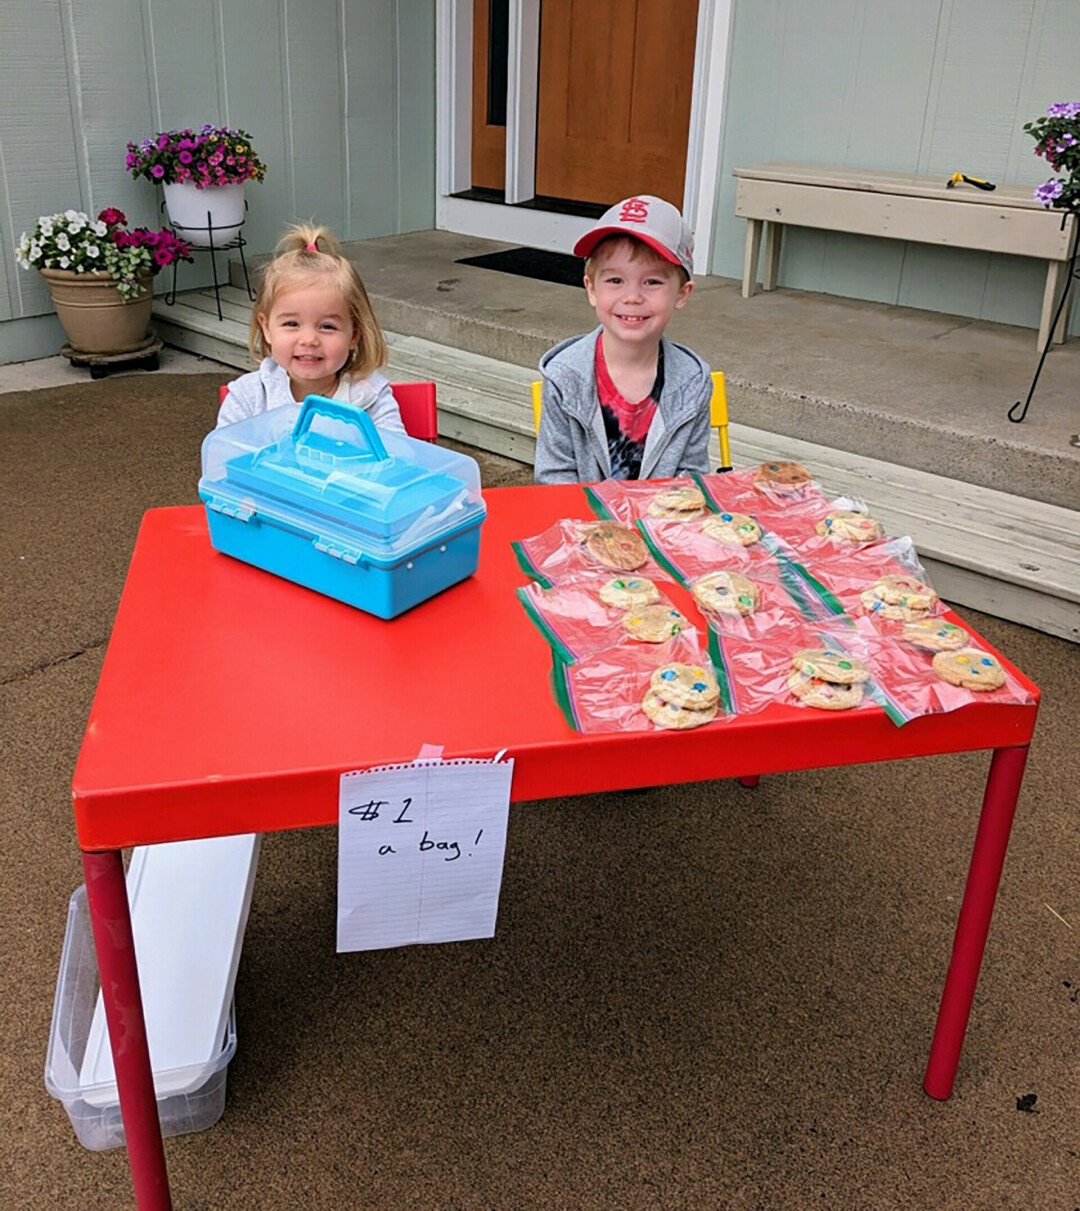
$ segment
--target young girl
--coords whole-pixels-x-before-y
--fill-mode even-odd
[[[218,427],[282,406],[302,402],[308,394],[318,394],[365,409],[379,428],[404,433],[398,406],[386,378],[377,371],[387,358],[386,343],[359,275],[326,228],[297,225],[289,228],[278,244],[277,255],[266,270],[254,304],[249,343],[252,354],[262,359],[259,369],[232,381],[218,414]]]

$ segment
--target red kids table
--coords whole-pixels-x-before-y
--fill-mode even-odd
[[[1015,675],[1035,696],[1030,706],[978,702],[949,714],[920,717],[898,729],[879,708],[833,713],[782,705],[697,730],[582,735],[569,729],[548,689],[551,653],[512,591],[524,581],[510,542],[539,533],[561,517],[591,517],[583,490],[577,486],[500,488],[485,493],[488,507],[477,575],[389,623],[212,551],[201,506],[150,510],[141,526],[74,777],[74,806],[131,1168],[139,1208],[171,1207],[144,1024],[121,854],[121,847],[335,823],[340,773],[414,758],[422,742],[442,744],[445,757],[491,757],[503,748],[515,759],[512,799],[518,801],[631,787],[753,775],[970,750],[994,751],[924,1086],[935,1099],[951,1094],[1037,710],[1037,690],[1020,672]]]

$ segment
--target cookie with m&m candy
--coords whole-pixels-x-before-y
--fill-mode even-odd
[[[701,709],[686,708],[663,700],[650,690],[645,696],[641,705],[642,712],[657,726],[664,729],[683,730],[697,727],[710,722],[716,718],[718,708],[717,703]]]
[[[750,615],[757,609],[760,599],[760,591],[753,581],[739,573],[721,570],[704,574],[692,583],[691,592],[696,602],[706,611],[727,614]]]
[[[590,526],[584,531],[583,546],[589,557],[596,563],[615,571],[634,571],[648,561],[648,551],[638,531],[616,523],[602,522]]]
[[[902,638],[913,645],[934,652],[958,650],[966,645],[970,637],[968,632],[958,625],[931,618],[925,618],[905,623],[902,632]]]
[[[717,541],[727,543],[737,543],[747,547],[759,541],[762,535],[761,528],[753,518],[746,514],[737,512],[722,512],[717,514],[711,514],[701,522],[701,529],[704,534]]]
[[[648,578],[624,576],[612,578],[604,583],[599,590],[600,600],[608,605],[624,609],[633,609],[659,601],[661,596],[654,582]]]
[[[648,507],[647,512],[650,516],[678,520],[689,520],[699,516],[705,511],[705,498],[700,489],[694,486],[676,486],[659,491]]]
[[[644,642],[661,643],[690,626],[689,620],[676,609],[664,603],[655,603],[628,612],[622,619],[622,626],[632,638]]]
[[[793,667],[811,677],[835,684],[844,685],[863,683],[869,679],[869,672],[864,664],[852,655],[824,647],[823,649],[804,649],[796,652],[792,659]]]
[[[863,688],[860,683],[842,684],[828,681],[810,674],[799,668],[793,668],[788,676],[787,686],[791,693],[805,705],[819,709],[830,710],[843,710],[857,707],[863,700]]]
[[[938,597],[934,590],[913,577],[896,575],[881,577],[860,593],[861,604],[869,615],[886,619],[912,621],[926,618]]]
[[[791,461],[764,462],[756,469],[752,477],[752,482],[757,489],[782,494],[799,492],[812,482],[812,477],[809,471],[799,463]]]
[[[1005,672],[997,658],[989,653],[973,647],[965,647],[955,651],[943,651],[934,656],[932,663],[934,670],[946,681],[953,685],[979,692],[994,690],[1005,684]]]
[[[885,535],[880,522],[864,513],[841,509],[831,511],[818,521],[815,528],[819,535],[835,541],[862,544],[878,541]]]
[[[719,698],[719,686],[712,670],[699,665],[677,662],[663,666],[653,672],[650,682],[650,691],[663,701],[689,709],[702,710],[715,705]]]

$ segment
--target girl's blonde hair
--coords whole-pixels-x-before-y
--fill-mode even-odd
[[[254,357],[261,359],[272,354],[260,323],[260,316],[268,317],[278,296],[284,292],[310,286],[329,287],[338,291],[346,302],[356,338],[356,343],[340,373],[352,373],[364,378],[383,365],[387,358],[387,346],[361,279],[353,264],[342,255],[339,244],[327,227],[297,224],[287,228],[277,246],[275,257],[266,268],[254,303],[249,338],[249,348]]]

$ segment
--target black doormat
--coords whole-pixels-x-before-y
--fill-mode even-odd
[[[525,247],[520,247],[499,252],[458,259],[456,263],[465,264],[538,280],[581,287],[583,283],[584,260],[573,256]]]

